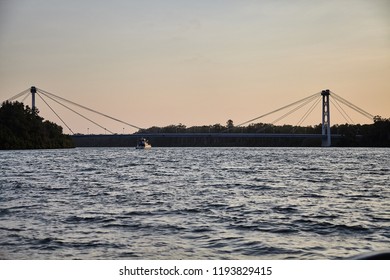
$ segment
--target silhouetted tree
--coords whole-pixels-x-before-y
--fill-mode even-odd
[[[232,120],[230,119],[229,119],[226,124],[227,129],[232,129],[234,126],[234,124]]]
[[[180,139],[175,138],[153,139],[154,145],[173,146],[320,146],[322,142],[318,139],[310,139],[270,138],[266,139],[258,138],[230,138],[206,137],[208,133],[222,133],[226,132],[233,133],[277,133],[288,134],[292,133],[301,134],[321,134],[322,130],[322,123],[312,126],[304,126],[306,127],[287,125],[276,125],[264,123],[252,123],[245,127],[235,127],[232,120],[230,118],[224,127],[220,124],[187,127],[181,124],[164,127],[153,127],[139,131],[139,133],[205,133],[205,137],[200,137],[195,138],[187,137]],[[373,124],[367,124],[363,125],[357,124],[351,124],[333,125],[331,128],[331,134],[339,134],[343,138],[333,140],[331,145],[338,146],[356,146],[379,147],[390,147],[390,119],[383,118],[375,115]]]
[[[69,136],[62,134],[62,128],[56,124],[49,121],[44,121],[42,117],[40,117],[38,109],[32,109],[28,106],[24,107],[23,103],[17,102],[11,102],[5,101],[0,108],[0,149],[17,149],[68,148],[74,146],[71,138]]]

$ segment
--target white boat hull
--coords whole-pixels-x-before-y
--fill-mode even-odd
[[[151,145],[146,145],[144,146],[136,146],[136,149],[151,149]]]
[[[150,149],[151,147],[151,146],[145,138],[142,138],[138,140],[137,144],[136,149]]]

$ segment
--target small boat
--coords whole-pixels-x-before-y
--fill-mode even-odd
[[[145,138],[142,138],[138,140],[137,144],[136,149],[150,149],[152,147]]]

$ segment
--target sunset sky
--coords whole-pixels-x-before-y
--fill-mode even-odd
[[[0,0],[0,98],[1,102],[30,87],[34,86],[141,127],[162,126],[173,124],[198,125],[225,124],[229,118],[237,124],[261,115],[325,89],[329,89],[372,114],[390,118],[390,0],[330,0],[326,1],[304,0],[142,0],[103,1],[97,0]],[[75,132],[104,133],[102,129],[47,100]],[[136,131],[123,125],[95,117],[96,121],[118,133]],[[38,97],[37,106],[44,117],[62,125],[58,119]],[[307,111],[306,107],[276,124],[296,124]],[[305,124],[317,124],[321,122],[320,106],[308,118]],[[370,123],[367,118],[345,109],[355,123]],[[338,112],[331,108],[331,124],[347,122]],[[259,121],[272,123],[280,114]]]

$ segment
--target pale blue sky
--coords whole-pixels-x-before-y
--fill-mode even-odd
[[[322,90],[328,88],[371,113],[390,118],[390,1],[384,0],[295,1],[283,0],[203,1],[114,1],[0,0],[0,101],[4,100],[33,85],[142,127],[183,123],[188,126],[219,123],[224,124],[229,117],[237,124]],[[62,117],[77,131],[85,133],[87,126],[93,133],[101,133],[100,129],[59,108]],[[45,104],[38,99],[38,105],[44,117],[59,122],[46,108]],[[320,114],[315,112],[308,119],[308,124],[320,123]],[[331,121],[342,123],[346,121],[334,111]],[[305,112],[301,111],[297,116],[282,122],[294,124]],[[355,122],[368,122],[364,118],[350,112]],[[122,132],[122,125],[106,124],[117,132]],[[273,121],[276,117],[262,121]]]

